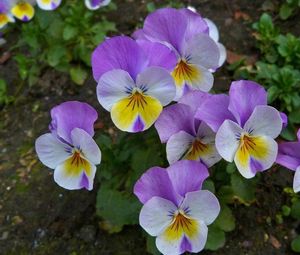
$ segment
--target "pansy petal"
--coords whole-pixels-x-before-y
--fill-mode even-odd
[[[22,21],[26,22],[32,19],[35,13],[35,11],[33,7],[30,3],[26,2],[19,2],[21,3],[17,3],[11,10],[11,13],[17,18]]]
[[[94,123],[97,119],[98,115],[96,111],[93,107],[86,103],[75,101],[69,101],[61,104],[51,109],[51,114],[52,120],[50,126],[49,125],[50,130],[61,138],[69,143],[72,143],[71,136],[71,131],[75,128],[80,128],[84,130],[93,137],[94,133]]]
[[[276,161],[279,164],[287,168],[295,171],[300,164],[300,142],[281,142],[283,143],[279,143],[278,153]]]
[[[167,171],[163,168],[158,167],[154,167],[149,169],[146,173],[144,173],[136,183],[134,187],[134,193],[143,204],[145,203],[153,197],[160,197],[171,201],[176,204],[183,198],[176,196],[171,182]]]
[[[85,0],[85,4],[88,9],[92,10],[96,10],[101,7],[108,5],[111,1],[112,0]]]
[[[197,90],[195,90],[187,93],[179,99],[178,103],[184,104],[190,106],[193,112],[196,113],[201,104],[207,99],[210,98],[211,95],[208,93]]]
[[[298,129],[297,136],[299,142],[300,140],[300,129]]]
[[[251,178],[255,176],[257,172],[261,172],[267,170],[272,166],[276,159],[278,150],[278,146],[276,142],[271,138],[267,136],[258,136],[257,137],[253,137],[247,138],[252,141],[244,142],[244,146],[241,144],[238,149],[235,156],[234,161],[239,171],[243,177],[247,178]]]
[[[280,112],[280,114],[282,121],[283,128],[287,127],[288,123],[288,119],[287,115],[283,112]]]
[[[207,18],[204,18],[204,20],[206,23],[209,29],[209,36],[216,42],[220,41],[219,40],[219,32],[217,27],[214,22]]]
[[[196,161],[182,160],[176,162],[170,166],[169,166],[167,170],[171,181],[175,191],[180,195],[184,197],[187,192],[190,192],[200,190],[203,182],[209,175],[208,169],[201,163]]]
[[[149,60],[149,62],[148,66],[152,66],[161,67],[169,71],[171,71],[175,68],[177,61],[177,57],[174,51],[169,48],[161,43],[153,42],[145,40],[137,40],[138,45],[142,48],[147,55]]]
[[[183,253],[181,245],[184,240],[184,236],[183,232],[179,232],[178,235],[179,236],[173,237],[172,235],[172,238],[168,237],[168,234],[163,234],[159,235],[156,239],[156,246],[157,248],[162,254],[167,255],[179,255]]]
[[[11,23],[15,22],[15,20],[13,16],[9,13],[1,13],[1,10],[0,13],[0,29],[1,29],[5,26],[10,22],[13,22]]]
[[[222,66],[226,60],[227,58],[227,52],[225,46],[222,44],[217,42],[217,45],[219,50],[219,54],[220,54],[218,66]]]
[[[114,69],[121,69],[129,73],[132,78],[135,79],[137,74],[141,72],[148,64],[148,60],[146,55],[142,49],[134,40],[129,37],[123,36],[117,36],[112,38],[107,39],[96,48],[92,55],[92,66],[94,79],[95,79],[97,83],[103,74]]]
[[[215,41],[207,35],[203,34],[198,34],[188,41],[187,41],[183,55],[191,64],[193,64],[205,67],[206,69],[217,68],[218,66],[220,56],[219,49]]]
[[[161,234],[171,223],[173,219],[172,214],[172,212],[176,212],[177,208],[172,202],[166,199],[159,197],[154,197],[145,203],[141,210],[139,218],[139,222],[140,224],[146,232],[152,236],[157,236]]]
[[[76,148],[80,149],[86,159],[87,159],[92,163],[96,165],[101,163],[101,152],[98,146],[91,136],[85,131],[81,129],[77,128],[74,128],[71,133],[72,143]]]
[[[199,220],[204,221],[206,225],[210,225],[217,217],[220,211],[220,205],[215,195],[209,191],[205,190],[200,190],[196,191],[187,193],[181,207],[182,210],[185,211],[190,218]]]
[[[300,166],[299,166],[296,171],[294,176],[293,183],[293,189],[295,193],[299,192],[300,190]]]
[[[145,90],[145,94],[159,100],[162,105],[164,106],[168,104],[173,100],[175,96],[176,90],[172,76],[164,69],[159,67],[149,67],[140,74],[137,77],[136,85],[142,90]]]
[[[61,142],[57,137],[50,133],[49,133],[42,135],[36,140],[35,144],[35,148],[38,156],[41,162],[48,167],[52,169],[53,169],[70,157],[71,155],[72,148],[68,145],[64,143]]]
[[[256,106],[261,105],[267,105],[267,93],[263,87],[253,81],[241,80],[239,81],[232,82],[229,92],[230,101],[228,109],[232,112],[239,124],[243,127],[245,123],[248,119],[254,110]]]
[[[136,40],[147,40],[147,38],[143,30],[144,29],[138,29],[130,36]]]
[[[40,8],[44,10],[54,10],[61,4],[62,0],[36,0],[37,3],[39,7]]]
[[[226,95],[219,94],[221,95],[214,95],[210,97],[201,104],[198,109],[195,116],[198,119],[203,121],[215,132],[217,132],[219,128],[225,120],[234,120],[234,118],[232,114],[228,109],[229,101],[229,97]]]
[[[128,97],[128,96],[131,91],[135,86],[135,84],[133,80],[130,76],[128,72],[118,69],[109,71],[102,75],[97,86],[97,95],[99,103],[108,111],[111,111],[112,106],[116,103],[124,98]]]
[[[178,10],[171,8],[164,8],[157,10],[147,16],[145,20],[143,29],[146,36],[157,40],[158,41],[170,44],[179,52],[181,51],[184,39],[184,36],[188,25],[188,21],[185,15]]]
[[[245,124],[244,129],[245,130],[249,132],[249,134],[253,135],[254,136],[258,136],[262,135],[269,136],[273,138],[276,138],[280,133],[282,129],[282,120],[279,112],[274,108],[273,107],[264,105],[265,106],[257,106],[254,110],[250,117]]]
[[[226,160],[230,162],[232,162],[235,156],[235,154],[239,146],[239,139],[243,131],[236,123],[230,120],[225,120],[224,122],[219,129],[216,135],[216,147],[220,155]]]
[[[180,131],[180,132],[173,134],[169,139],[166,146],[167,157],[169,164],[171,164],[183,158],[187,153],[191,147],[193,142],[195,139],[195,137],[189,134],[184,131]]]
[[[155,127],[159,135],[161,142],[166,143],[169,138],[172,135],[180,131],[184,131],[192,135],[195,135],[194,118],[193,113],[190,107],[186,105],[180,104],[175,104],[165,108],[155,123]]]
[[[121,100],[114,104],[111,110],[111,118],[114,123],[120,130],[130,132],[140,132],[150,128],[159,116],[163,108],[159,100],[153,97],[147,95],[141,94],[134,94]]]
[[[80,189],[84,188],[88,190],[92,190],[93,188],[93,184],[96,171],[96,166],[92,164],[86,160],[81,161],[81,163],[75,166],[71,160],[68,160],[63,163],[55,168],[54,175],[54,179],[57,184],[62,187],[69,190],[73,190]]]

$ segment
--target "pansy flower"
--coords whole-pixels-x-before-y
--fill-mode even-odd
[[[277,163],[291,170],[295,171],[294,179],[293,182],[293,186],[294,192],[299,192],[300,190],[300,129],[299,129],[297,134],[298,140],[297,142],[285,142],[279,143],[279,147],[278,154],[276,161],[276,163]]]
[[[215,134],[209,126],[202,121],[195,119],[195,112],[202,102],[209,97],[209,94],[198,91],[191,91],[180,99],[179,103],[166,107],[156,122],[155,125],[161,140],[164,144],[166,141],[166,149],[168,162],[171,164],[181,159],[196,160],[204,163],[208,168],[220,160],[221,158],[216,149],[215,144]]]
[[[33,5],[36,2],[33,0],[13,0],[13,4],[14,3],[11,10],[11,13],[18,19],[25,22],[30,21],[33,17],[35,13],[35,11]]]
[[[61,5],[62,0],[36,0],[38,7],[44,10],[48,10],[50,11],[54,10],[59,7],[60,3]]]
[[[204,248],[207,238],[208,229],[207,226],[213,222],[219,214],[220,208],[219,202],[212,192],[204,190],[200,190],[203,182],[208,176],[208,169],[200,162],[184,160],[175,163],[166,169],[158,167],[150,168],[136,183],[134,189],[134,193],[144,205],[141,210],[139,218],[139,223],[148,234],[156,237],[156,245],[159,251],[165,255],[177,255],[186,252],[199,252]]]
[[[214,79],[210,69],[214,70],[219,67],[220,55],[219,49],[216,43],[209,35],[209,30],[207,25],[200,15],[187,9],[182,9],[178,10],[171,8],[163,8],[152,13],[146,17],[144,24],[143,29],[139,30],[133,35],[135,38],[159,42],[173,49],[177,56],[177,65],[172,71],[172,75],[175,81],[177,90],[176,99],[177,101],[186,91],[193,90],[199,90],[207,92],[212,88]]]
[[[10,13],[11,3],[9,0],[1,0],[0,5],[0,29],[7,25],[10,22],[14,22],[14,18],[13,17]]]
[[[100,8],[101,7],[106,6],[112,1],[110,0],[85,0],[85,4],[88,9],[92,10],[96,10]]]
[[[88,190],[92,190],[96,169],[95,165],[100,164],[101,158],[101,152],[97,145],[93,139],[94,131],[93,125],[97,118],[97,112],[88,104],[76,101],[71,101],[60,104],[51,110],[51,114],[52,120],[49,128],[51,132],[40,136],[36,141],[35,146],[37,154],[41,162],[48,167],[54,170],[54,179],[59,186],[71,190],[84,188]]]
[[[96,48],[92,56],[92,64],[94,79],[98,82],[97,91],[98,100],[105,109],[111,112],[111,118],[115,125],[121,130],[131,132],[139,132],[148,129],[156,120],[159,116],[163,107],[171,102],[175,96],[175,87],[173,79],[168,71],[176,64],[176,57],[172,51],[162,44],[143,41],[137,42],[130,38],[125,36],[119,36],[106,40]]]
[[[196,118],[202,120],[216,132],[216,146],[219,153],[224,159],[230,162],[234,161],[241,174],[246,178],[253,178],[257,172],[269,169],[275,161],[277,156],[278,146],[274,139],[279,135],[282,129],[283,122],[280,113],[274,108],[267,105],[267,94],[263,87],[254,82],[242,80],[231,83],[229,95],[213,95],[200,105],[196,114]]]

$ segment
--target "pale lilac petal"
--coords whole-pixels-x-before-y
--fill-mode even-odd
[[[239,81],[232,82],[229,93],[230,101],[228,109],[232,112],[239,124],[243,127],[245,123],[248,119],[254,110],[256,106],[261,105],[267,105],[267,93],[263,87],[253,81],[241,80]]]
[[[167,159],[170,165],[177,161],[183,158],[188,151],[191,147],[193,142],[195,139],[195,137],[189,134],[184,131],[179,131],[179,132],[172,135],[169,139],[166,146]]]
[[[145,94],[150,96],[159,100],[162,105],[164,106],[170,103],[174,99],[176,92],[176,88],[172,77],[169,72],[162,68],[158,67],[149,67],[137,76],[136,84],[141,90],[145,90]]]
[[[43,164],[52,169],[53,169],[70,157],[71,155],[72,148],[68,145],[64,143],[63,143],[54,135],[50,133],[49,133],[42,135],[36,140],[35,145],[35,149],[39,158],[39,159]]]
[[[102,75],[97,86],[97,95],[99,103],[108,111],[110,111],[113,105],[120,100],[127,97],[131,91],[135,87],[135,83],[131,77],[128,72],[121,70],[111,70]]]
[[[139,222],[142,227],[149,235],[153,236],[157,236],[161,234],[172,222],[173,218],[172,212],[175,212],[178,208],[170,201],[160,197],[153,197],[145,203],[141,210],[139,217]]]
[[[217,45],[219,50],[219,54],[220,54],[218,66],[222,66],[226,60],[227,58],[227,53],[226,49],[224,45],[218,42],[217,41]]]
[[[52,0],[46,3],[45,2],[44,0],[36,0],[37,4],[41,9],[50,11],[54,10],[59,7],[60,3],[61,5],[62,0]]]
[[[143,204],[145,203],[153,197],[160,197],[171,201],[176,204],[182,199],[176,195],[167,171],[163,168],[158,167],[154,167],[149,169],[146,173],[144,173],[136,183],[134,187],[134,193]]]
[[[96,10],[100,8],[101,7],[108,5],[111,1],[112,0],[85,0],[85,4],[88,9],[92,10]]]
[[[190,106],[193,112],[196,113],[201,104],[207,99],[211,97],[211,95],[210,94],[205,92],[199,91],[194,90],[187,93],[182,97],[179,99],[178,103],[184,104]]]
[[[200,120],[204,121],[212,130],[216,132],[225,120],[234,120],[234,118],[232,114],[228,109],[229,101],[229,97],[226,95],[219,94],[221,95],[213,95],[202,103],[199,107],[196,113],[195,117]]]
[[[216,42],[220,41],[219,40],[219,32],[217,27],[213,21],[207,18],[204,18],[204,20],[206,23],[209,29],[209,36]]]
[[[283,128],[287,127],[288,123],[288,119],[287,115],[283,112],[280,112],[280,115],[282,120]]]
[[[217,217],[219,215],[220,209],[220,205],[215,195],[209,191],[205,190],[197,190],[199,191],[191,192],[187,193],[183,202],[180,208],[184,211],[188,212],[188,216],[193,219],[196,219],[205,222],[206,225],[210,225]]]
[[[144,29],[138,29],[130,36],[136,40],[148,40],[143,30]]]
[[[77,128],[76,128],[72,130],[71,135],[72,141],[73,146],[81,150],[85,158],[95,165],[100,164],[101,160],[101,152],[98,146],[91,136],[88,133],[81,129]]]
[[[167,171],[175,191],[176,192],[183,197],[184,197],[186,193],[200,190],[203,182],[209,175],[208,169],[201,163],[196,161],[182,160],[176,162],[169,167],[168,167]]]
[[[121,69],[129,73],[134,80],[139,72],[140,73],[148,64],[148,59],[145,53],[142,49],[134,40],[129,37],[123,36],[117,36],[106,40],[97,47],[94,51],[92,55],[92,66],[94,79],[98,82],[102,75],[106,72],[115,69]]]
[[[195,64],[206,68],[207,69],[216,68],[220,65],[218,65],[220,56],[219,49],[215,41],[208,36],[209,35],[202,34],[198,34],[188,41],[186,43],[184,47],[184,49],[183,56],[187,59],[189,63]]]
[[[160,139],[163,143],[167,142],[170,136],[180,131],[185,131],[191,135],[195,135],[194,118],[193,112],[192,112],[190,107],[186,105],[180,104],[177,104],[166,107],[160,115],[155,124],[155,127],[159,135]]]
[[[299,142],[300,140],[300,128],[297,133],[297,136]]]
[[[71,136],[71,131],[75,128],[80,128],[84,130],[93,137],[94,133],[94,123],[97,119],[98,115],[96,111],[93,107],[86,103],[75,101],[69,101],[61,104],[51,109],[51,114],[52,120],[49,127],[52,133],[54,133],[61,138],[69,143],[72,143]]]
[[[300,166],[300,142],[283,142],[279,144],[278,153],[278,155],[276,161],[279,164],[287,168],[292,170],[296,170],[297,167]]]
[[[243,129],[238,125],[234,122],[230,120],[226,120],[221,126],[218,131],[216,135],[216,147],[220,155],[226,160],[230,162],[232,162],[235,156],[237,150],[239,146],[239,139],[243,131]]]
[[[178,10],[171,8],[162,8],[148,15],[145,20],[143,29],[146,36],[156,39],[158,41],[167,43],[171,45],[179,52],[181,52],[182,47],[184,40],[184,36],[188,25],[188,21],[184,14]]]
[[[159,235],[156,239],[156,246],[161,253],[165,255],[179,255],[183,253],[181,245],[185,237],[183,234],[179,239],[170,240],[166,239],[164,235]]]
[[[255,136],[259,136],[263,135],[273,137],[271,138],[276,138],[280,133],[282,129],[282,120],[279,112],[274,108],[266,105],[256,106],[250,117],[247,121],[244,126],[244,130],[248,131],[251,135]]]
[[[299,166],[296,171],[294,176],[293,183],[293,189],[295,193],[299,192],[300,190],[300,166]]]
[[[161,67],[171,72],[175,67],[177,63],[177,57],[174,51],[169,48],[161,43],[153,42],[145,40],[137,40],[137,42],[142,49],[143,49],[149,60],[149,62],[148,66],[152,66]]]

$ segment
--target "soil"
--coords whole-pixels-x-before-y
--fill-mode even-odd
[[[95,96],[95,83],[91,76],[84,86],[75,86],[67,75],[48,68],[42,75],[37,85],[31,88],[21,83],[16,64],[12,58],[0,67],[0,76],[8,82],[11,93],[21,90],[15,103],[3,108],[0,115],[0,254],[84,254],[119,255],[146,254],[145,249],[146,242],[139,227],[126,227],[121,233],[110,235],[99,227],[100,220],[95,213],[96,191],[100,184],[96,183],[94,191],[67,191],[54,184],[52,173],[38,161],[34,149],[34,139],[46,131],[50,119],[49,110],[55,105],[68,100],[79,100],[88,102],[96,108],[99,114],[104,130],[112,129],[116,131],[110,120],[109,114],[102,109]],[[226,235],[226,245],[217,251],[205,251],[201,254],[260,255],[276,255],[293,254],[290,248],[291,240],[296,236],[299,223],[287,217],[282,224],[275,223],[276,215],[289,198],[283,193],[283,188],[292,186],[292,173],[286,170],[276,168],[264,174],[257,188],[257,202],[249,207],[237,203],[232,206],[237,225],[236,229]],[[275,1],[220,0],[216,1],[200,0],[198,1],[181,1],[188,5],[192,5],[205,17],[212,19],[220,29],[221,41],[227,49],[237,54],[254,57],[258,55],[252,35],[251,24],[256,21],[264,10],[271,10],[279,4]],[[119,11],[113,11],[107,18],[115,22],[120,33],[130,34],[147,14],[146,4],[151,1],[115,0]],[[228,87],[232,78],[224,66],[216,74],[215,88],[222,91]],[[292,32],[296,31],[295,18],[290,21],[282,23],[283,30]],[[152,1],[159,5],[166,5],[168,1]]]

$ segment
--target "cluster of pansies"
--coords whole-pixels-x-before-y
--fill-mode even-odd
[[[32,19],[35,13],[34,5],[36,5],[40,8],[44,10],[50,11],[54,10],[59,7],[63,0],[0,0],[0,29],[2,28],[10,22],[15,22],[15,18],[16,18],[24,22],[26,22]],[[101,7],[109,4],[111,0],[85,0],[85,6],[91,10],[95,10]]]
[[[230,87],[229,94],[208,94],[213,85],[213,73],[225,62],[226,54],[224,46],[218,42],[218,32],[215,25],[209,20],[203,18],[197,13],[188,9],[163,8],[154,12],[146,18],[143,28],[136,31],[132,36],[118,36],[107,39],[96,48],[92,56],[93,76],[97,83],[97,95],[99,103],[111,114],[112,121],[120,130],[133,133],[145,131],[154,124],[162,143],[166,143],[167,158],[170,165],[168,168],[154,167],[145,172],[135,184],[134,193],[143,205],[140,214],[140,224],[146,232],[155,237],[157,248],[164,254],[176,255],[186,252],[200,252],[205,246],[208,231],[207,226],[213,222],[219,214],[220,206],[216,197],[210,192],[202,189],[202,183],[209,175],[208,168],[222,159],[234,163],[243,177],[252,178],[259,172],[269,169],[275,161],[296,171],[294,185],[295,191],[300,191],[300,142],[290,143],[282,143],[279,147],[275,140],[287,122],[287,116],[267,104],[267,93],[262,86],[252,81],[241,80],[233,82]],[[96,170],[95,165],[100,163],[101,155],[100,150],[92,138],[94,134],[93,125],[97,117],[96,111],[87,104],[73,101],[64,103],[52,109],[51,116],[50,133],[40,136],[36,142],[36,151],[41,161],[50,168],[54,169],[54,179],[61,186],[68,189],[93,188],[93,180]]]

